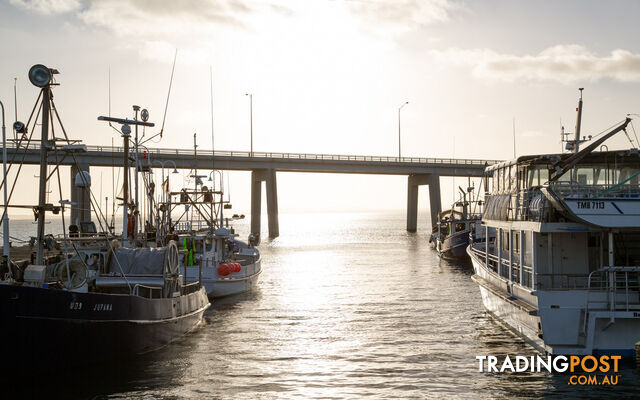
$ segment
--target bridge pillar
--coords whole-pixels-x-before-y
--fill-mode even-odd
[[[251,233],[259,237],[261,229],[262,181],[265,181],[266,185],[267,202],[268,224],[269,237],[275,237],[279,236],[278,206],[277,197],[277,190],[276,171],[272,169],[265,169],[263,170],[252,170],[251,187]]]
[[[71,201],[76,205],[71,205],[70,222],[72,224],[79,225],[79,222],[90,221],[91,219],[90,182],[86,182],[80,177],[78,175],[81,171],[88,173],[90,172],[90,168],[89,164],[82,164],[78,165],[72,164],[70,171],[70,185]],[[76,184],[80,182],[80,186]],[[79,181],[76,180],[77,176]]]
[[[431,222],[433,227],[437,222],[437,216],[441,209],[441,197],[440,190],[439,175],[431,174],[413,174],[408,176],[407,210],[407,231],[412,232],[417,232],[418,196],[418,187],[421,185],[429,185],[430,208]]]

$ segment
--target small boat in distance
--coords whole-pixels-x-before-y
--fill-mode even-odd
[[[466,250],[469,244],[470,240],[479,241],[484,239],[481,229],[475,229],[481,225],[481,213],[482,201],[473,198],[474,187],[469,185],[466,191],[459,187],[459,190],[461,194],[459,200],[452,204],[451,209],[443,211],[438,214],[438,222],[434,226],[429,241],[434,247],[440,257],[453,260],[470,261],[469,257]]]

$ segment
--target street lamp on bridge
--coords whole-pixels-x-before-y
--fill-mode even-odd
[[[252,94],[250,93],[245,93],[245,96],[249,96],[250,104],[250,155],[252,158],[253,154],[253,132],[252,113]]]
[[[400,160],[401,156],[401,119],[400,117],[402,108],[410,102],[406,101],[398,108],[398,157]]]

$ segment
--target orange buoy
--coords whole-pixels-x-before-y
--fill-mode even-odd
[[[234,263],[235,266],[234,271],[235,272],[239,272],[243,269],[242,268],[241,264],[237,263]]]
[[[218,268],[218,274],[222,276],[226,276],[230,274],[232,271],[232,269],[228,264],[224,263],[222,264],[220,264]]]

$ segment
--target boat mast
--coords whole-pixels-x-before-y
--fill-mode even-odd
[[[197,198],[197,187],[198,183],[197,164],[197,133],[194,133],[193,138],[194,142],[194,170],[193,168],[194,174],[194,194],[193,198],[194,204],[194,209],[196,205],[196,203],[195,202]],[[194,212],[195,210],[192,209],[191,214],[191,219],[193,222]]]
[[[138,231],[138,227],[140,223],[139,219],[140,217],[139,192],[138,170],[139,168],[139,150],[138,152],[139,144],[138,130],[138,126],[136,123],[135,128],[135,170],[135,206],[139,213],[135,217],[135,221],[136,221],[133,233],[134,237],[137,236]],[[133,109],[135,113],[134,121],[138,121],[138,112],[140,111],[140,107],[136,105],[133,105]]]
[[[123,195],[123,244],[126,244],[128,237],[128,216],[129,194],[129,148],[129,139],[131,130],[130,125],[124,124],[121,129],[122,133],[122,137],[124,142],[124,150],[123,154],[124,170]]]
[[[50,109],[50,100],[51,94],[50,83],[47,83],[42,89],[43,98],[42,103],[42,122],[41,133],[40,156],[39,187],[39,192],[37,212],[37,245],[35,265],[43,265],[45,226],[45,214],[46,196],[47,190],[46,186],[48,165],[47,163],[49,142],[48,137]]]
[[[583,104],[582,95],[584,88],[579,88],[580,94],[580,96],[577,110],[577,115],[575,131],[575,136],[573,152],[578,154],[579,150],[580,139],[581,125],[581,120]]]
[[[128,221],[128,211],[130,199],[129,192],[129,140],[131,132],[131,124],[136,126],[140,125],[148,127],[153,127],[154,123],[144,121],[145,117],[143,117],[143,121],[137,120],[137,111],[136,113],[136,119],[132,120],[111,117],[99,116],[97,120],[104,121],[113,122],[121,124],[121,132],[124,143],[123,162],[124,169],[123,190],[123,244],[126,244],[128,239],[127,235]],[[134,236],[135,239],[135,232],[133,232]]]

